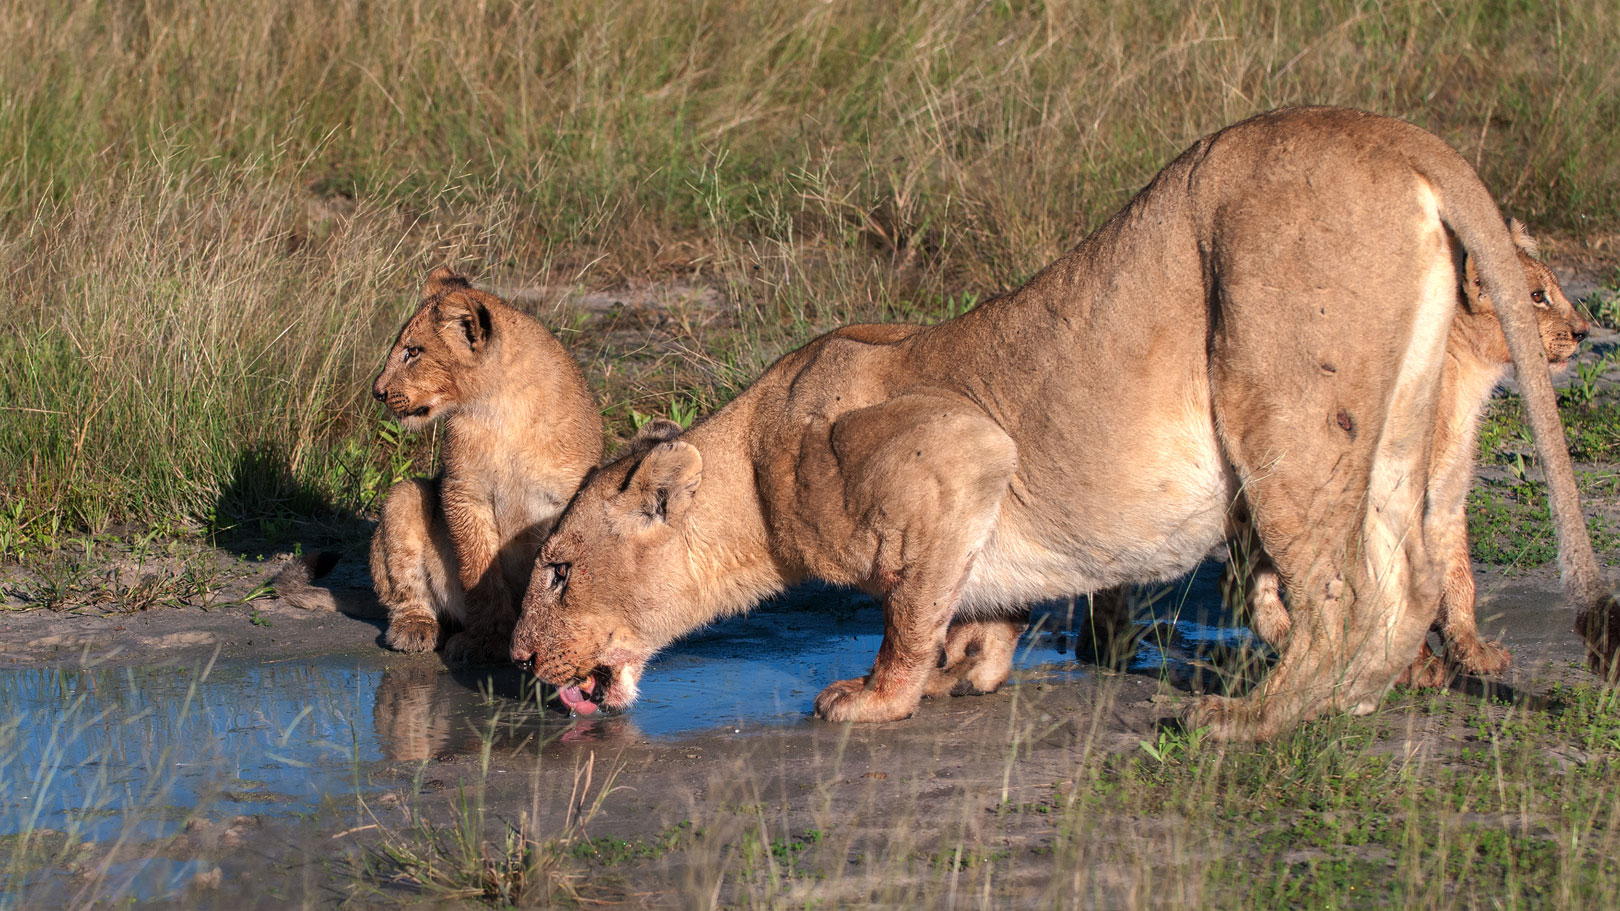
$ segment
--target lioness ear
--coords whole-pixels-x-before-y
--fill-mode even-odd
[[[645,453],[659,444],[673,440],[683,432],[683,428],[676,422],[660,418],[651,420],[641,428],[631,440],[629,450],[631,454]]]
[[[470,288],[470,284],[465,277],[455,272],[447,266],[441,265],[432,270],[428,275],[425,281],[423,295],[424,299],[441,295],[453,290]]]
[[[1508,224],[1511,236],[1516,246],[1524,253],[1534,259],[1539,259],[1539,242],[1528,231],[1524,224],[1515,218],[1510,218]]]
[[[626,511],[636,515],[648,524],[677,522],[690,506],[701,481],[703,460],[698,450],[689,443],[677,440],[657,444],[650,449],[628,478],[616,501]]]

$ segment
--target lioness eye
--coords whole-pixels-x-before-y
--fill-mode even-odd
[[[566,587],[569,571],[572,564],[564,563],[551,563],[549,567],[551,574],[550,586],[553,590],[560,591]]]
[[[1541,290],[1534,290],[1531,296],[1534,303],[1541,306],[1545,306],[1547,301],[1545,293]]]
[[[420,355],[422,348],[415,346],[409,346],[404,349],[403,360],[408,361]]]

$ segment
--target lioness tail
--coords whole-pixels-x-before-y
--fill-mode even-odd
[[[338,612],[364,619],[385,619],[388,613],[370,592],[362,589],[340,589],[314,584],[330,573],[341,559],[339,553],[323,551],[296,557],[270,581],[278,598],[295,607],[309,611]]]
[[[1528,287],[1508,229],[1498,208],[1473,168],[1443,141],[1427,136],[1438,153],[1416,167],[1438,191],[1441,216],[1476,263],[1483,293],[1493,301],[1507,342],[1530,423],[1537,454],[1546,476],[1550,508],[1557,540],[1561,581],[1567,598],[1578,610],[1576,629],[1586,643],[1590,668],[1612,680],[1620,668],[1620,609],[1601,572],[1590,541]]]

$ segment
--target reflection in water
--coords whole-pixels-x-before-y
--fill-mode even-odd
[[[184,808],[211,801],[230,811],[252,812],[266,802],[306,807],[328,791],[319,781],[322,771],[348,772],[360,761],[377,758],[361,718],[381,675],[351,662],[320,659],[302,663],[140,667],[34,668],[0,671],[0,700],[10,715],[0,734],[0,835],[45,826],[101,841],[122,832],[120,811],[135,805],[171,808],[139,820],[134,835],[150,837],[171,833],[185,818]]]
[[[410,664],[388,667],[382,674],[373,707],[373,721],[378,744],[384,757],[395,762],[420,761],[482,751],[487,740],[494,749],[505,751],[540,748],[551,743],[600,742],[637,738],[640,734],[629,716],[605,715],[572,719],[557,708],[555,699],[543,706],[533,680],[516,669],[447,669],[436,665]]]

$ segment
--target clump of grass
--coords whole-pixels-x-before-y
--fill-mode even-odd
[[[1509,481],[1487,481],[1476,485],[1469,495],[1467,510],[1470,544],[1473,558],[1486,563],[1519,568],[1542,566],[1552,562],[1558,554],[1544,482],[1514,479]],[[1599,515],[1586,517],[1594,548],[1610,559],[1620,547],[1620,536],[1605,517]]]
[[[576,863],[580,845],[588,842],[584,830],[613,791],[618,769],[613,769],[593,792],[595,753],[576,769],[566,815],[560,830],[538,830],[539,808],[501,825],[499,835],[491,839],[488,834],[493,817],[480,785],[470,795],[464,782],[451,805],[448,822],[436,822],[418,811],[411,812],[412,823],[400,828],[384,827],[383,839],[367,848],[359,863],[357,890],[385,894],[400,888],[439,901],[478,901],[498,907],[547,907],[560,903],[572,905],[580,902],[580,872]],[[484,739],[480,775],[487,776],[495,720]]]

